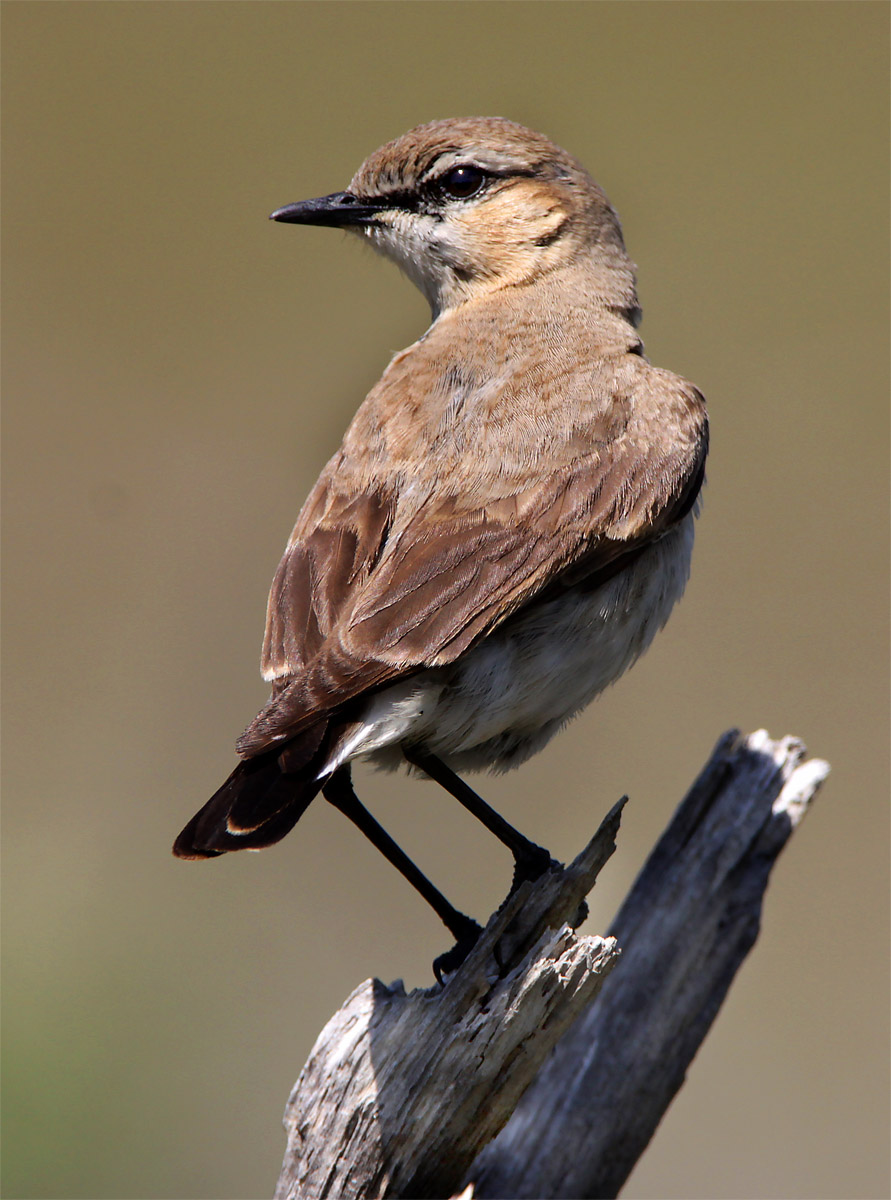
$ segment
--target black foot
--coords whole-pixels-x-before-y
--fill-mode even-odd
[[[443,986],[445,982],[445,977],[454,973],[465,960],[473,948],[483,931],[481,926],[475,921],[469,918],[465,918],[466,924],[460,932],[455,945],[448,951],[437,957],[433,963],[433,971],[438,983]]]
[[[552,858],[549,852],[544,848],[530,842],[527,848],[515,858],[513,878],[510,889],[509,896],[513,894],[522,883],[534,881],[550,870],[562,870],[564,865]]]

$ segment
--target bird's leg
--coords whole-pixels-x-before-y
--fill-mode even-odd
[[[443,983],[443,975],[456,969],[468,954],[482,931],[479,924],[453,907],[444,896],[420,870],[361,803],[353,790],[349,767],[345,766],[336,771],[322,789],[325,799],[352,821],[431,906],[456,940],[456,945],[434,961],[433,968],[439,982]]]
[[[546,849],[529,840],[505,820],[444,763],[435,756],[416,747],[403,748],[403,755],[409,763],[417,767],[445,789],[490,830],[513,854],[515,864],[511,895],[522,882],[537,879],[552,866],[559,866]]]

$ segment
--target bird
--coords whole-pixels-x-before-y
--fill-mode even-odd
[[[512,890],[555,866],[547,850],[524,837],[464,782],[459,771],[504,771],[525,762],[640,657],[681,597],[688,579],[709,438],[705,400],[693,383],[648,362],[640,336],[636,277],[615,209],[579,161],[543,135],[499,116],[426,122],[380,147],[363,162],[344,191],[286,205],[270,214],[273,222],[334,227],[354,233],[399,266],[430,303],[432,324],[415,343],[395,355],[360,407],[303,506],[271,586],[261,658],[271,697],[236,743],[239,765],[178,835],[173,854],[189,860],[270,846],[285,836],[319,793],[358,826],[432,906],[456,941],[433,965],[440,982],[459,965],[480,934],[480,924],[453,907],[358,800],[350,773],[354,760],[431,777],[477,817],[514,855]]]

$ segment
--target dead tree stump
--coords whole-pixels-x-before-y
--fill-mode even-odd
[[[830,769],[822,760],[804,761],[805,747],[792,737],[775,743],[762,731],[743,738],[734,730],[724,735],[646,863],[606,938],[574,932],[586,912],[584,898],[613,850],[623,802],[615,805],[586,849],[567,867],[524,885],[492,918],[470,956],[444,986],[412,992],[371,979],[359,987],[323,1029],[288,1101],[285,1119],[288,1143],[275,1200],[449,1197],[455,1193],[486,1198],[615,1197],[657,1127],[758,933],[763,895],[772,866]]]

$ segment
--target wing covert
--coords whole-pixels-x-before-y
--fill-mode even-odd
[[[404,520],[397,492],[380,487],[347,494],[334,486],[337,473],[326,471],[309,500],[276,575],[270,597],[263,658],[264,674],[274,682],[273,698],[238,741],[238,752],[247,757],[287,740],[322,713],[331,713],[361,693],[427,666],[445,665],[553,583],[583,579],[591,587],[615,572],[624,558],[661,536],[689,511],[701,486],[708,439],[704,402],[695,388],[669,373],[648,368],[650,394],[643,397],[644,406],[656,396],[672,418],[666,437],[653,439],[651,422],[638,437],[632,424],[623,436],[599,442],[594,429],[589,451],[539,477],[519,495],[493,495],[489,503],[466,511],[460,494],[446,484]]]

